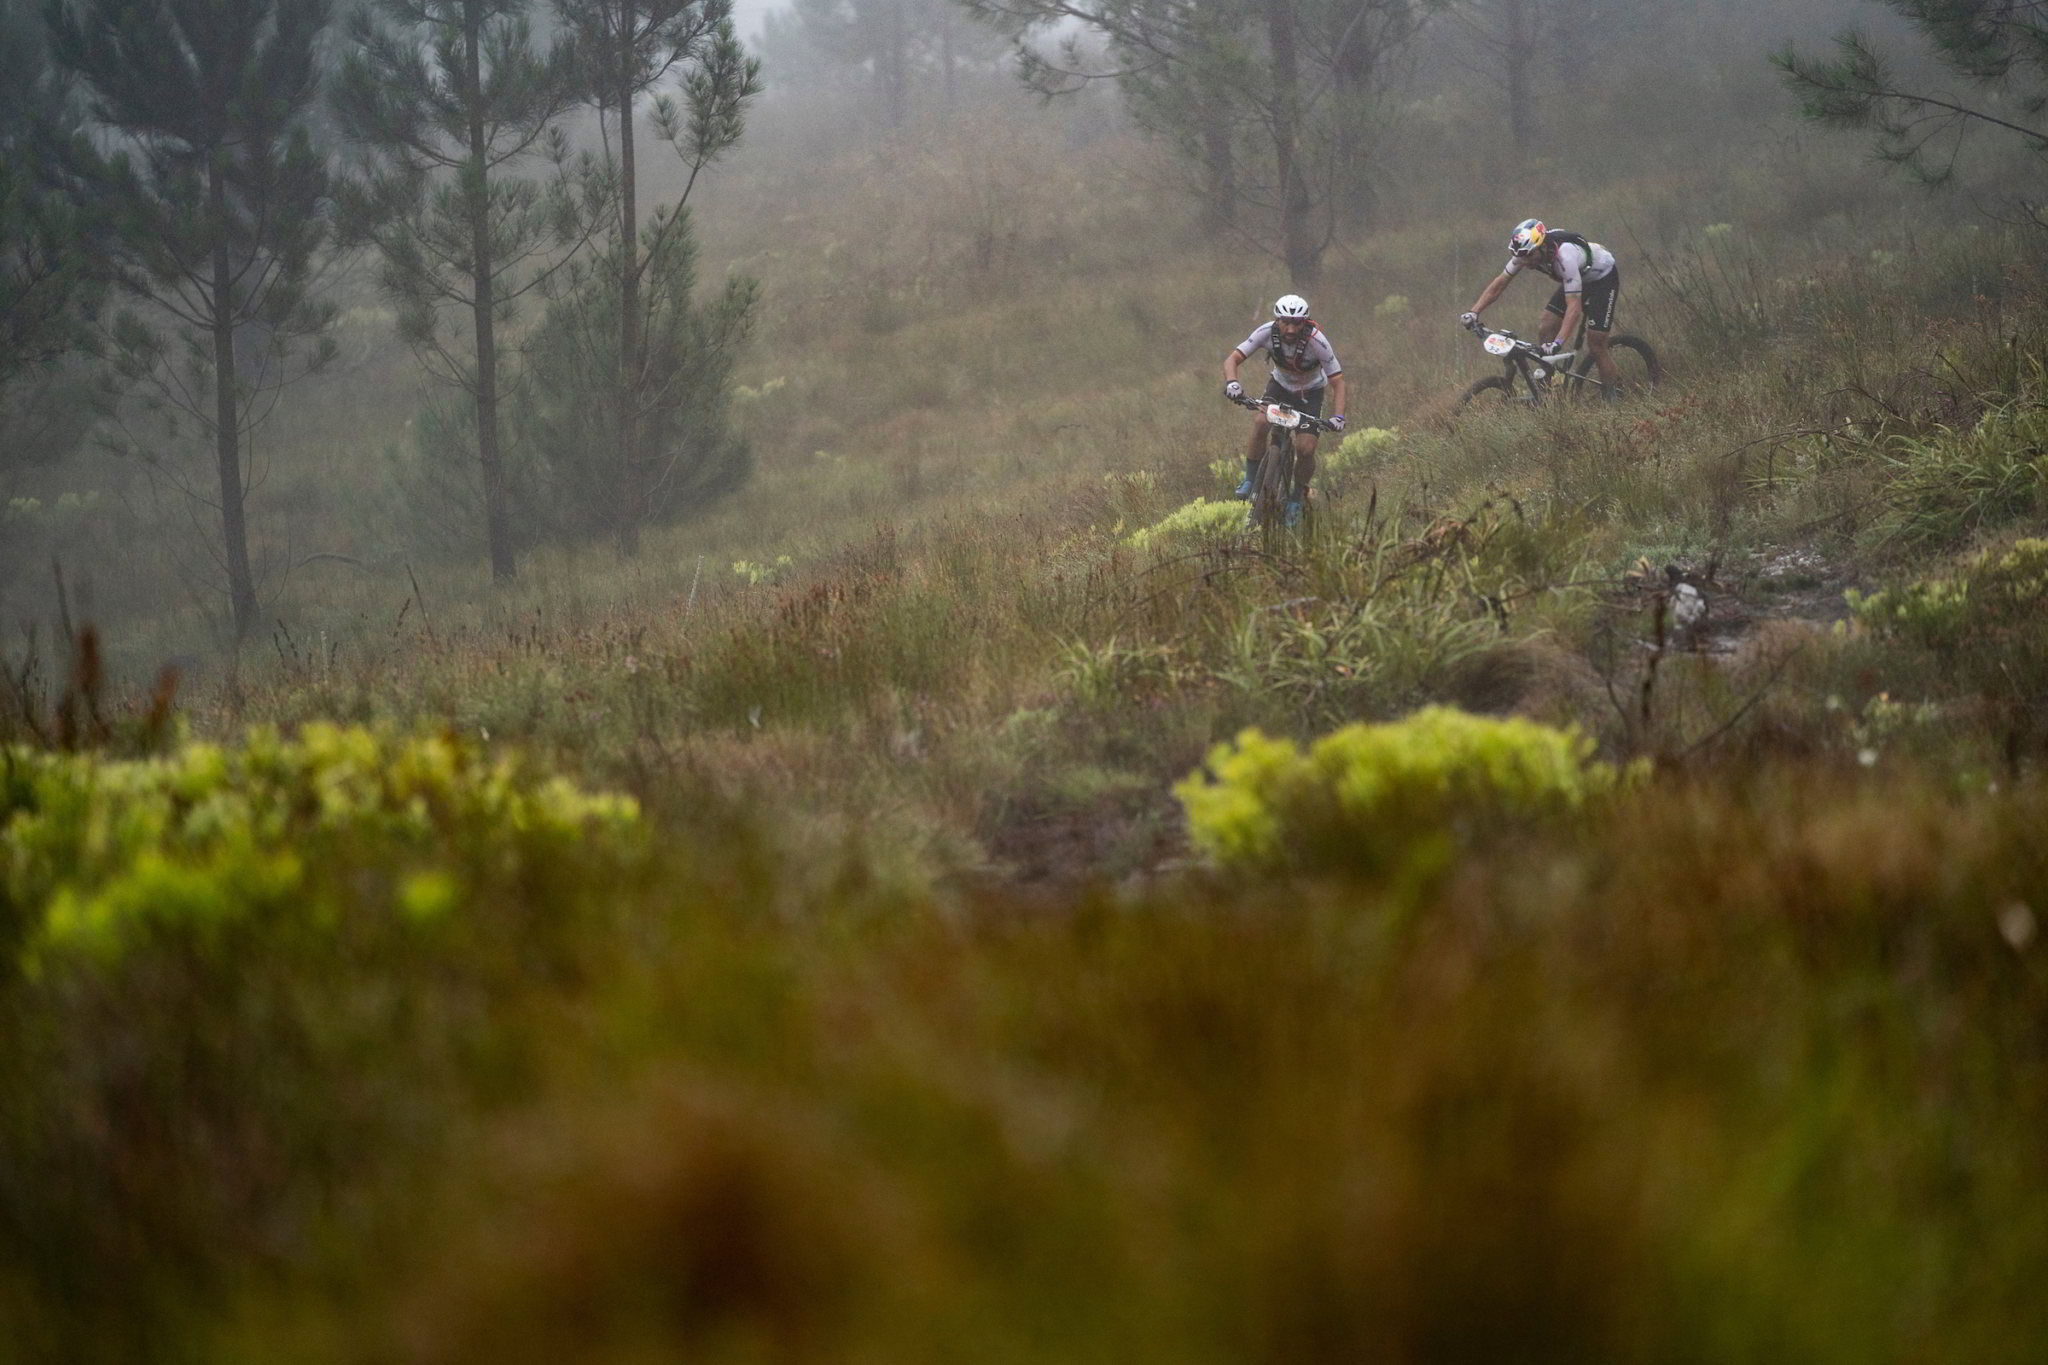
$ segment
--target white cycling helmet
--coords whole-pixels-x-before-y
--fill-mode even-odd
[[[1274,319],[1309,319],[1311,315],[1308,301],[1299,295],[1289,294],[1279,298],[1273,306],[1273,315]]]

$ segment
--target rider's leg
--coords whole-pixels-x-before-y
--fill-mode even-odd
[[[1297,498],[1305,496],[1316,468],[1316,454],[1318,443],[1318,433],[1298,431],[1294,437],[1296,457],[1292,495]]]
[[[1589,328],[1586,332],[1586,341],[1597,366],[1604,393],[1611,398],[1620,396],[1618,372],[1609,352],[1609,332]]]
[[[1586,341],[1597,367],[1604,395],[1610,398],[1620,398],[1618,370],[1609,352],[1609,340],[1614,324],[1620,286],[1620,273],[1617,267],[1608,277],[1589,286],[1586,296]]]
[[[1240,499],[1249,499],[1257,483],[1259,467],[1267,437],[1268,426],[1263,414],[1255,416],[1246,452],[1244,481],[1234,490],[1234,496]]]
[[[1567,299],[1561,283],[1547,301],[1538,321],[1536,341],[1538,345],[1544,345],[1558,338],[1567,305]]]
[[[1292,526],[1299,523],[1316,463],[1317,434],[1298,431],[1293,438],[1296,455],[1293,486],[1288,492],[1285,514],[1285,524]]]

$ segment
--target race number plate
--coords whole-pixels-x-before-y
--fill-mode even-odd
[[[1266,419],[1269,425],[1290,429],[1298,427],[1301,423],[1301,414],[1280,404],[1270,402],[1266,409]]]
[[[1483,347],[1487,353],[1497,356],[1505,356],[1515,348],[1515,339],[1500,333],[1491,333],[1484,338]]]

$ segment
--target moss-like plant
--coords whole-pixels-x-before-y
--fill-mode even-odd
[[[1183,550],[1196,547],[1205,542],[1230,538],[1244,530],[1245,512],[1243,504],[1230,501],[1214,502],[1198,497],[1151,526],[1138,529],[1127,536],[1127,544],[1136,549]]]
[[[30,969],[52,954],[118,957],[137,936],[160,931],[205,937],[268,909],[320,924],[362,903],[343,886],[348,867],[373,868],[390,886],[384,902],[413,921],[451,912],[472,888],[572,845],[624,848],[640,812],[628,797],[588,794],[511,756],[487,754],[472,742],[449,733],[403,736],[391,731],[313,723],[293,739],[259,727],[236,749],[194,742],[163,758],[135,761],[9,748],[3,756],[9,780],[0,785],[0,902],[9,908],[10,936]]]
[[[1251,729],[1212,750],[1204,767],[1174,788],[1188,816],[1191,840],[1211,861],[1229,869],[1253,872],[1348,870],[1408,886],[1426,884],[1447,867],[1457,852],[1481,831],[1550,821],[1576,813],[1620,787],[1625,773],[1593,757],[1593,741],[1578,733],[1523,720],[1481,717],[1444,707],[1429,707],[1393,724],[1347,726],[1303,748]]]
[[[2032,625],[2048,597],[2048,539],[2022,539],[2003,552],[1989,552],[1971,559],[1957,575],[1915,581],[1866,595],[1851,589],[1846,595],[1854,619],[1875,632],[1945,650],[1964,645],[1974,638]]]

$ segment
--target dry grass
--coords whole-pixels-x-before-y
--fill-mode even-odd
[[[601,549],[538,552],[506,588],[407,543],[380,452],[402,442],[414,400],[387,357],[292,400],[263,524],[303,564],[273,601],[277,637],[219,655],[146,507],[95,530],[96,612],[138,694],[164,656],[187,654],[186,723],[223,740],[250,722],[391,717],[473,733],[643,799],[659,846],[616,878],[543,878],[475,907],[459,948],[377,942],[341,962],[293,942],[160,943],[115,976],[1,977],[0,1336],[30,1358],[134,1360],[1288,1360],[1994,1360],[2040,1340],[2044,1089],[2039,760],[1987,673],[1822,621],[1844,583],[1929,572],[1965,545],[1912,550],[1884,537],[1888,460],[2031,390],[2009,339],[2040,308],[2038,243],[1935,232],[1841,156],[1789,148],[1563,198],[1552,218],[1599,225],[1628,262],[1697,250],[1702,193],[1764,257],[1756,271],[1631,272],[1623,325],[1657,339],[1674,383],[1641,402],[1454,420],[1448,401],[1478,370],[1453,317],[1497,265],[1499,223],[1457,213],[1340,243],[1319,298],[1358,389],[1351,415],[1401,434],[1320,505],[1310,538],[1150,554],[1125,537],[1217,487],[1243,426],[1215,397],[1217,361],[1279,284],[1268,262],[1178,235],[1143,155],[1087,124],[958,128],[894,167],[860,156],[812,170],[825,210],[790,209],[784,170],[728,168],[706,247],[769,286],[744,404],[762,472],[749,488],[622,563]],[[1655,754],[1661,776],[1610,818],[1541,843],[1506,837],[1425,899],[1397,905],[1341,880],[1222,886],[1181,864],[1165,791],[1243,724],[1301,737],[1438,700],[1588,727],[1612,756]],[[1664,563],[1708,579],[1718,653],[1658,643]],[[1794,550],[1817,566],[1799,587],[1765,577]],[[1980,534],[2038,533],[2026,506]]]

